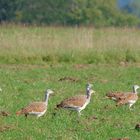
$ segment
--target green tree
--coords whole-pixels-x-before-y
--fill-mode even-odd
[[[16,1],[14,0],[10,1],[12,0],[0,0],[0,22],[4,21],[8,21],[12,20],[13,16],[14,18],[14,13],[16,6],[15,2],[16,4]]]

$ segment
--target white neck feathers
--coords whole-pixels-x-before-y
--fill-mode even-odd
[[[48,104],[49,94],[50,93],[46,93],[45,96],[45,103]]]
[[[138,86],[133,86],[133,93],[137,94],[137,89],[140,87]]]
[[[91,95],[91,93],[90,89],[87,89],[86,94],[87,95],[87,99],[90,99]]]

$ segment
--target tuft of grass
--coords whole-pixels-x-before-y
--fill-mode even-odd
[[[137,53],[133,51],[127,50],[126,53],[126,60],[125,58],[126,62],[137,62],[139,58],[138,59],[138,54]]]

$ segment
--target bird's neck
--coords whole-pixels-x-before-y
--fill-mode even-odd
[[[89,98],[91,97],[90,90],[87,90],[87,99],[91,99]]]
[[[45,103],[48,104],[49,94],[46,94],[45,97]]]
[[[137,90],[134,86],[133,89],[133,93],[137,94]]]

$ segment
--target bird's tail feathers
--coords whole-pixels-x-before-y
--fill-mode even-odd
[[[62,106],[63,105],[59,104],[58,103],[57,108],[61,108]]]

